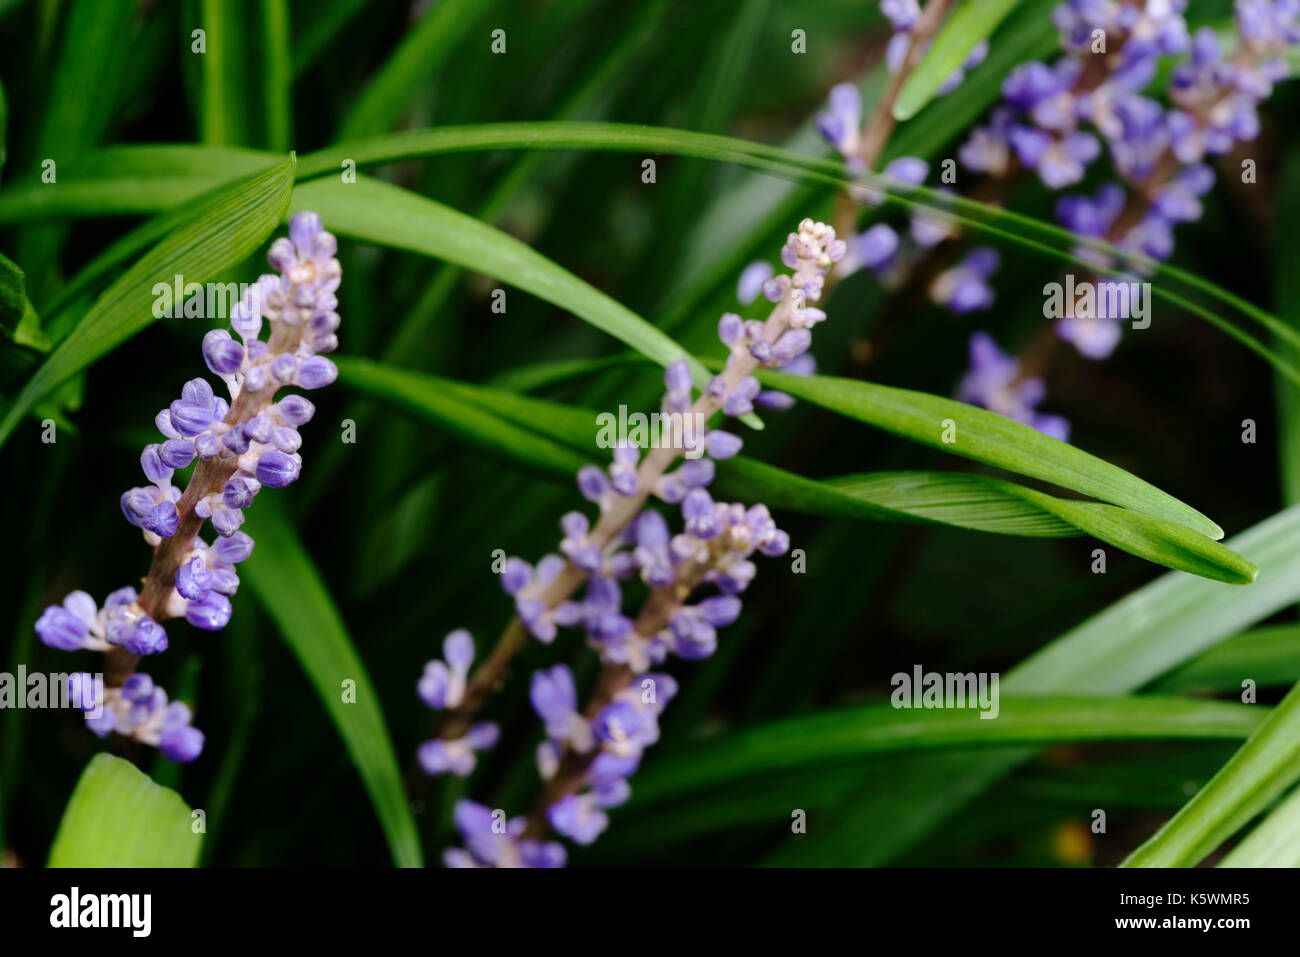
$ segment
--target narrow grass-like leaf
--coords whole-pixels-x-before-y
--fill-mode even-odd
[[[1127,695],[1202,651],[1300,599],[1300,506],[1293,506],[1224,543],[1234,551],[1250,554],[1263,570],[1258,581],[1247,590],[1175,573],[1164,575],[1079,625],[1004,675],[1000,690],[1005,695]],[[854,803],[837,810],[829,827],[780,849],[770,862],[796,864],[814,858],[823,863],[878,865],[891,861],[1014,768],[1033,757],[1035,750],[1011,748],[977,754],[968,752],[940,755],[923,765],[894,775],[889,790],[859,796]]]
[[[1214,539],[1222,538],[1222,530],[1202,514],[1133,475],[1079,449],[999,415],[954,400],[861,381],[820,376],[803,377],[766,372],[759,377],[773,387],[919,443],[1037,479],[1139,512],[1186,526]],[[944,441],[947,434],[956,441]]]
[[[0,182],[2,182],[3,171],[7,155],[8,127],[8,105],[4,85],[0,81]]]
[[[1290,685],[1300,680],[1300,625],[1275,625],[1254,630],[1233,637],[1211,647],[1196,657],[1161,677],[1148,689],[1157,693],[1242,691],[1247,679],[1260,688]]]
[[[919,749],[1154,738],[1245,738],[1265,720],[1265,709],[1230,703],[1179,698],[1014,698],[1003,695],[995,718],[981,718],[978,708],[902,709],[888,703],[824,712],[721,735],[676,754],[671,761],[658,762],[638,777],[633,800],[638,805],[646,805],[748,776],[878,753]]]
[[[893,116],[900,121],[909,120],[932,100],[948,77],[961,66],[978,43],[987,39],[1017,4],[1018,0],[962,0],[946,20],[925,56],[905,82],[893,107]]]
[[[11,335],[26,311],[25,277],[21,269],[4,255],[0,253],[0,329]]]
[[[723,463],[720,473],[726,488],[728,477],[741,473],[745,480],[729,485],[744,493],[746,499],[763,501],[773,507],[788,507],[825,514],[859,513],[857,517],[891,520],[918,520],[1004,534],[1050,537],[1087,534],[1148,561],[1218,581],[1241,585],[1251,583],[1258,571],[1257,566],[1214,541],[1177,523],[1164,521],[1115,506],[1068,500],[989,477],[937,472],[881,472],[814,482],[756,462],[742,461],[734,465]]]
[[[292,82],[290,17],[288,0],[259,0],[261,29],[265,50],[260,62],[261,96],[265,115],[263,119],[266,147],[276,151],[287,151],[292,143]]]
[[[495,4],[487,0],[442,0],[427,11],[424,16],[405,36],[397,49],[374,76],[349,108],[347,119],[338,133],[341,140],[387,131],[410,105],[414,97],[437,71],[469,29],[479,22]],[[486,49],[489,39],[482,40]]]
[[[302,179],[334,173],[345,159],[362,166],[443,153],[498,149],[601,150],[628,152],[661,152],[731,163],[827,191],[853,197],[866,185],[878,193],[885,204],[911,211],[935,211],[950,217],[958,226],[1014,244],[1054,260],[1098,271],[1098,261],[1114,262],[1105,274],[1123,275],[1136,268],[1150,273],[1154,295],[1208,322],[1259,355],[1294,382],[1300,384],[1300,368],[1234,321],[1193,299],[1201,295],[1226,306],[1288,343],[1300,346],[1300,334],[1246,300],[1189,272],[1069,232],[1053,224],[934,190],[895,183],[883,177],[853,176],[837,164],[734,138],[682,131],[616,124],[536,123],[454,127],[436,130],[422,130],[342,144],[303,158]],[[0,214],[21,220],[35,211],[30,202],[0,209]],[[89,205],[89,212],[98,212],[96,197]],[[194,184],[196,192],[212,183]]]
[[[352,185],[324,179],[297,188],[292,208],[317,210],[333,231],[349,237],[432,256],[507,282],[573,313],[664,366],[681,357],[691,364],[696,383],[702,387],[709,379],[709,372],[678,344],[630,310],[523,243],[501,231],[453,209],[391,185],[362,176]]]
[[[160,146],[115,146],[68,159],[58,167],[57,190],[33,176],[10,184],[0,194],[0,225],[74,217],[150,213],[175,207],[224,184],[231,184],[273,166],[281,157],[268,153],[229,147]]]
[[[1300,778],[1300,684],[1287,694],[1224,767],[1172,818],[1122,863],[1126,867],[1193,867],[1281,795]]]
[[[1250,581],[1256,570],[1253,565],[1208,538],[1181,526],[1103,504],[1069,501],[994,478],[955,473],[887,472],[819,481],[805,478],[759,462],[740,458],[719,463],[719,490],[747,501],[764,501],[769,507],[834,517],[941,524],[1000,534],[1052,537],[1089,534],[1148,560],[1218,580],[1240,584]],[[345,357],[338,359],[343,384],[404,409],[492,453],[562,475],[571,475],[585,460],[557,443],[591,456],[599,424],[595,413],[488,387],[478,386]]]
[[[1225,868],[1263,867],[1292,868],[1300,867],[1300,787],[1268,814],[1250,833],[1219,862],[1218,866]]]
[[[1300,598],[1300,505],[1281,512],[1224,543],[1235,552],[1249,554],[1262,571],[1256,583],[1246,590],[1232,589],[1217,583],[1170,573],[1114,603],[1024,661],[1006,677],[1004,691],[1019,694],[1058,694],[1069,688],[1088,694],[1128,694],[1225,638],[1238,633]]]
[[[374,805],[395,863],[400,866],[421,866],[421,849],[396,756],[374,687],[318,572],[278,505],[267,500],[251,511],[247,529],[257,543],[253,558],[241,566],[240,572],[308,676],[339,733]],[[341,690],[347,681],[355,682],[355,701],[344,701]]]
[[[0,444],[10,435],[19,421],[37,401],[89,364],[154,321],[152,288],[158,281],[170,281],[175,274],[183,274],[188,282],[202,282],[245,259],[267,238],[283,218],[292,190],[294,162],[292,158],[244,183],[209,205],[195,218],[169,235],[107,289],[77,326],[41,366],[9,405],[0,424]]]
[[[348,25],[366,6],[369,0],[332,0],[332,2],[312,4],[312,16],[306,18],[306,22],[296,31],[292,48],[292,73],[296,77],[311,67],[329,44],[333,42]]]
[[[498,415],[490,399],[465,395],[445,379],[386,367],[368,361],[340,356],[335,359],[340,369],[340,384],[404,410],[424,421],[431,422],[478,447],[512,460],[558,474],[573,474],[587,460],[572,449],[546,438],[546,428],[519,426]]]
[[[48,867],[193,867],[197,861],[204,836],[192,830],[191,810],[178,793],[157,784],[128,761],[102,752],[94,757],[83,772],[66,807],[48,859]]]
[[[1300,206],[1300,148],[1292,148],[1282,173],[1279,193],[1273,206],[1278,214],[1273,292],[1275,313],[1290,329],[1300,330],[1300,271],[1294,267],[1300,260],[1300,235],[1290,227],[1290,218]],[[1279,374],[1274,377],[1280,423],[1278,452],[1282,493],[1286,505],[1300,502],[1300,388],[1288,378]],[[1293,362],[1300,358],[1300,349],[1279,339],[1276,346],[1282,354]]]

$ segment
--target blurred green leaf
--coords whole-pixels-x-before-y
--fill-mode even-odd
[[[283,218],[292,191],[294,163],[292,155],[278,166],[252,178],[205,207],[196,217],[170,234],[107,289],[69,335],[36,371],[17,397],[8,404],[0,424],[0,444],[35,403],[80,370],[153,322],[154,285],[181,273],[187,282],[203,282],[247,258],[271,233]]]
[[[287,0],[200,0],[202,27],[205,31],[205,49],[201,57],[202,81],[199,122],[202,141],[217,146],[241,145],[266,147],[279,152],[289,149],[291,112],[290,102],[289,17]]]
[[[21,319],[26,309],[25,277],[21,269],[4,255],[0,253],[0,328],[11,335]]]
[[[257,543],[253,557],[240,567],[241,574],[308,676],[337,729],[373,803],[397,866],[421,867],[422,852],[397,759],[373,685],[318,572],[278,504],[266,500],[251,512],[246,528]],[[352,682],[355,700],[345,700],[346,682]]]
[[[83,772],[66,807],[49,856],[48,867],[193,867],[198,859],[203,836],[192,831],[191,809],[178,793],[158,785],[128,761],[103,753],[94,756]]]
[[[1276,799],[1300,778],[1300,685],[1296,685],[1269,714],[1238,751],[1198,793],[1147,841],[1122,862],[1124,867],[1193,867]]]
[[[1199,701],[1178,697],[1104,698],[1038,697],[1016,698],[1001,695],[996,716],[986,720],[976,708],[903,709],[887,703],[824,712],[715,736],[697,745],[680,749],[670,760],[657,762],[638,775],[632,803],[638,807],[676,798],[682,794],[772,771],[814,767],[821,762],[885,752],[932,748],[1152,738],[1245,738],[1266,718],[1264,708],[1214,701]]]
[[[1276,807],[1238,844],[1216,865],[1225,868],[1250,867],[1276,867],[1295,868],[1300,867],[1300,789],[1296,789]]]
[[[1157,693],[1178,693],[1192,691],[1207,691],[1215,693],[1242,690],[1244,681],[1251,680],[1259,687],[1290,685],[1300,680],[1300,625],[1279,625],[1258,629],[1235,636],[1211,647],[1196,657],[1164,675],[1151,686],[1150,690]]]
[[[309,69],[325,50],[368,4],[369,0],[332,0],[332,2],[318,2],[313,4],[312,15],[296,30],[292,51],[292,70],[295,77]]]
[[[1299,506],[1284,510],[1224,543],[1234,551],[1249,553],[1262,570],[1259,578],[1249,590],[1233,589],[1215,582],[1174,574],[1164,575],[1106,608],[1025,660],[1007,678],[1004,688],[1017,694],[1058,694],[1069,687],[1088,694],[1124,694],[1142,686],[1209,647],[1300,599],[1300,510]]]
[[[953,400],[861,381],[821,376],[797,376],[775,373],[760,373],[760,380],[790,394],[916,442],[1040,480],[1184,526],[1217,540],[1223,536],[1222,529],[1197,511],[1129,473],[1083,451],[1002,416]],[[955,423],[955,442],[943,441],[947,421]],[[1249,577],[1246,564],[1240,570]]]
[[[1019,0],[961,0],[957,7],[950,13],[924,57],[906,81],[893,107],[893,116],[900,121],[908,120],[933,100],[943,84],[952,73],[960,68],[977,44],[988,38],[1017,4]]]
[[[1224,543],[1234,551],[1249,553],[1263,570],[1258,581],[1247,590],[1177,573],[1166,574],[1108,607],[1033,655],[1004,676],[1000,691],[1006,695],[1127,695],[1219,641],[1300,600],[1300,505],[1279,513]],[[836,810],[830,826],[784,847],[772,859],[772,863],[794,864],[809,861],[870,866],[891,861],[1014,768],[1033,757],[1034,750],[1009,748],[979,754],[970,752],[936,756],[924,765],[891,775],[891,788],[857,796],[852,804]]]
[[[1273,207],[1277,214],[1275,267],[1273,273],[1273,292],[1276,315],[1291,329],[1300,331],[1300,271],[1293,267],[1300,259],[1300,237],[1290,225],[1290,218],[1300,206],[1300,148],[1293,148],[1289,154],[1281,176],[1279,192]],[[1300,503],[1300,389],[1294,382],[1279,374],[1274,377],[1280,423],[1279,436],[1279,463],[1284,504]],[[1276,343],[1280,352],[1291,362],[1300,361],[1300,348],[1279,338]]]
[[[169,146],[115,146],[69,158],[58,166],[57,189],[35,177],[8,184],[0,196],[0,225],[82,216],[116,215],[154,212],[182,204],[224,184],[229,185],[263,171],[276,164],[282,157],[258,151],[227,147]]]
[[[421,19],[405,35],[400,45],[371,79],[348,110],[347,118],[339,131],[338,139],[351,139],[382,132],[391,128],[448,58],[459,42],[470,29],[483,21],[487,13],[497,6],[496,0],[442,0],[426,10]],[[483,41],[485,55],[490,41],[485,34]]]
[[[7,155],[8,129],[8,108],[4,85],[0,81],[0,174],[2,176]]]

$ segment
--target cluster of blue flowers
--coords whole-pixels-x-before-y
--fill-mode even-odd
[[[234,566],[251,556],[254,540],[240,529],[246,509],[262,487],[281,488],[297,480],[301,466],[299,427],[311,420],[315,406],[296,393],[276,400],[276,392],[289,385],[311,390],[331,384],[338,372],[324,354],[337,348],[337,291],[341,275],[334,236],[324,230],[318,215],[304,211],[291,218],[288,237],[275,240],[267,258],[278,273],[264,275],[231,310],[230,323],[239,340],[222,328],[205,335],[202,352],[208,368],[225,382],[230,400],[218,396],[206,379],[194,378],[155,420],[163,441],[146,446],[140,460],[148,485],[130,489],[120,497],[123,514],[154,550],[154,559],[142,592],[127,586],[109,594],[101,608],[85,591],[72,592],[61,604],[47,607],[35,626],[43,643],[62,650],[85,649],[142,656],[166,651],[169,637],[159,621],[179,617],[206,631],[220,630],[228,623],[239,578]],[[74,699],[99,715],[87,718],[88,727],[102,737],[113,731],[157,746],[173,761],[192,761],[202,749],[203,734],[190,726],[190,710],[178,701],[168,705],[166,693],[145,674],[131,674],[120,687],[95,691],[89,673],[76,673]],[[198,462],[184,493],[172,481],[176,471]],[[197,535],[208,520],[218,537],[210,544]],[[268,338],[259,338],[264,318],[271,326]]]
[[[1258,106],[1289,71],[1284,53],[1300,41],[1300,0],[1236,0],[1237,48],[1225,56],[1217,33],[1206,27],[1190,35],[1184,16],[1187,0],[1065,0],[1052,14],[1064,55],[1054,63],[1030,62],[1015,68],[1002,83],[1003,101],[959,149],[958,160],[969,171],[1005,180],[1026,169],[1053,191],[1078,183],[1105,152],[1119,181],[1106,182],[1092,196],[1066,195],[1057,203],[1056,218],[1070,232],[1154,259],[1167,259],[1174,249],[1174,227],[1202,216],[1201,198],[1215,182],[1207,160],[1259,135]],[[970,342],[971,369],[959,386],[959,398],[1008,416],[1064,440],[1069,437],[1066,420],[1036,411],[1046,392],[1041,379],[1027,376],[1021,362],[1001,351],[983,331]],[[958,234],[942,213],[913,214],[908,243],[886,224],[877,224],[849,241],[850,254],[839,272],[870,268],[888,285],[906,275],[929,247]],[[995,298],[989,281],[998,264],[994,251],[979,247],[932,281],[930,298],[959,315],[989,308]],[[817,119],[822,132],[855,168],[862,109],[856,88],[845,84],[831,90],[829,110]],[[1088,358],[1103,359],[1113,351],[1121,334],[1117,315],[1069,316],[1057,320],[1054,332]],[[883,0],[881,10],[895,28],[889,54],[897,61],[907,52],[908,32],[921,14],[916,0]],[[928,172],[922,160],[904,157],[886,166],[882,174],[906,184],[921,184]],[[1172,71],[1165,104],[1146,94],[1166,57],[1185,57]],[[1083,247],[1077,253],[1106,271],[1117,266]]]
[[[531,565],[518,557],[507,560],[500,578],[521,622],[538,641],[550,644],[560,628],[580,628],[604,665],[597,689],[581,711],[574,677],[563,663],[533,674],[529,697],[546,730],[536,761],[546,788],[545,806],[530,818],[511,819],[473,802],[461,801],[454,816],[466,847],[446,852],[450,866],[559,866],[566,860],[563,845],[543,839],[547,830],[582,844],[592,843],[608,824],[607,811],[629,797],[628,779],[659,735],[658,717],[677,690],[671,676],[651,669],[674,655],[691,661],[710,656],[717,646],[718,630],[734,622],[741,611],[741,595],[755,576],[754,553],[777,557],[789,550],[789,536],[777,527],[766,506],[716,501],[709,492],[715,461],[737,455],[742,441],[731,432],[711,428],[699,439],[707,455],[675,463],[688,449],[618,447],[608,467],[584,466],[576,477],[579,490],[599,511],[595,522],[576,510],[562,517],[560,550]],[[807,354],[812,328],[827,317],[817,306],[826,275],[847,253],[847,245],[825,224],[804,220],[782,248],[781,260],[791,272],[748,279],[773,307],[767,320],[745,320],[731,312],[720,317],[719,336],[730,352],[724,368],[697,397],[685,359],[666,368],[663,412],[701,416],[706,423],[717,411],[732,417],[749,413],[764,396],[753,373],[759,368],[788,368]],[[444,640],[444,659],[429,662],[418,686],[423,701],[434,709],[453,709],[463,701],[474,655],[473,641],[465,631],[455,631]],[[423,744],[418,757],[427,773],[467,775],[475,768],[475,754],[496,742],[497,726],[482,721],[451,740],[437,738]],[[649,595],[635,617],[624,614],[623,591],[632,582]],[[674,534],[663,511],[646,505],[652,497],[680,512],[682,529]]]

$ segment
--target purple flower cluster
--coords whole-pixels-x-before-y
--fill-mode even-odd
[[[1158,260],[1173,254],[1175,226],[1201,217],[1201,199],[1215,180],[1205,161],[1259,135],[1258,105],[1289,71],[1283,54],[1300,40],[1300,0],[1239,0],[1235,5],[1238,46],[1226,56],[1215,33],[1207,27],[1190,36],[1184,17],[1185,0],[1065,0],[1052,14],[1064,54],[1056,63],[1030,62],[1015,68],[1002,83],[1003,102],[957,151],[966,170],[1007,178],[1017,166],[1033,171],[1048,188],[1059,189],[1078,183],[1104,150],[1109,156],[1119,181],[1103,185],[1094,196],[1064,196],[1057,205],[1057,219],[1074,233]],[[1060,436],[1068,431],[1062,419],[1033,412],[1044,392],[1041,379],[1020,380],[1019,366],[982,333],[971,341],[972,369],[959,387],[962,398]],[[930,247],[959,234],[950,218],[940,212],[912,213],[908,241],[887,224],[878,223],[851,239],[841,274],[868,267],[887,285],[896,284]],[[929,298],[959,315],[991,307],[994,296],[989,281],[998,261],[991,249],[977,249],[932,281]],[[817,119],[823,133],[856,167],[862,111],[856,88],[843,84],[831,91],[830,108]],[[1119,340],[1118,316],[1067,316],[1058,320],[1054,332],[1088,358],[1106,358]],[[921,11],[915,0],[898,0],[880,5],[896,31],[886,57],[891,70],[900,67]],[[1164,57],[1187,56],[1173,71],[1166,105],[1146,94]],[[882,173],[904,183],[923,183],[927,169],[920,159],[905,158],[892,162]],[[1084,247],[1075,251],[1102,270],[1113,270],[1116,264]],[[859,197],[874,206],[869,189]]]
[[[547,735],[538,752],[538,769],[547,786],[544,826],[582,845],[592,842],[608,826],[607,810],[625,801],[631,791],[627,781],[659,734],[658,717],[677,689],[670,675],[648,670],[674,656],[691,661],[707,657],[717,648],[718,631],[738,619],[742,594],[755,576],[754,553],[777,557],[789,549],[789,536],[777,527],[766,507],[715,500],[708,490],[714,476],[714,461],[736,455],[742,441],[731,432],[709,428],[700,439],[706,455],[671,466],[688,449],[618,447],[608,468],[586,465],[578,472],[578,490],[599,509],[594,523],[581,511],[562,517],[560,549],[532,565],[518,558],[508,558],[500,577],[521,621],[538,641],[550,644],[560,628],[579,628],[604,665],[603,682],[583,713],[570,669],[561,664],[533,674],[529,695]],[[719,337],[730,353],[723,369],[697,397],[685,359],[665,369],[664,414],[739,416],[750,412],[762,394],[753,372],[760,367],[788,368],[807,354],[812,328],[827,317],[817,306],[826,274],[848,251],[829,226],[805,219],[782,247],[781,261],[791,272],[746,278],[774,307],[765,322],[727,313],[719,321]],[[536,840],[538,824],[493,818],[483,807],[462,801],[455,816],[466,847],[446,852],[450,865],[563,864],[563,846]],[[430,662],[419,684],[420,695],[432,708],[454,708],[461,700],[474,650],[470,637],[456,631],[445,642],[443,660]],[[473,751],[496,732],[484,722],[459,739],[426,742],[419,757],[427,772],[466,774],[473,766]],[[636,614],[624,613],[624,592],[632,587],[648,596]],[[664,511],[646,504],[653,497],[680,514],[681,528],[675,534]]]
[[[1003,84],[1005,103],[963,146],[958,156],[968,169],[1002,176],[1016,159],[1054,190],[1078,182],[1104,143],[1120,182],[1104,184],[1094,197],[1066,196],[1057,204],[1057,221],[1072,231],[1154,259],[1168,259],[1174,248],[1174,227],[1201,217],[1201,197],[1213,186],[1214,176],[1204,159],[1228,153],[1239,143],[1255,139],[1260,129],[1256,108],[1288,70],[1283,53],[1300,40],[1298,0],[1238,0],[1235,6],[1238,46],[1231,60],[1223,55],[1217,34],[1207,27],[1190,36],[1183,16],[1186,0],[1123,3],[1110,0],[1070,0],[1056,8],[1054,18],[1066,56],[1051,66],[1036,61],[1019,66]],[[1055,331],[1088,358],[1108,357],[1120,337],[1115,317],[1060,319]],[[1161,58],[1184,54],[1188,57],[1173,70],[1167,106],[1143,93],[1156,75]],[[1079,252],[1105,270],[1116,265],[1083,248]]]
[[[338,372],[324,354],[337,348],[337,291],[341,275],[334,236],[324,230],[317,214],[305,211],[291,218],[288,237],[275,240],[267,256],[276,273],[263,275],[231,309],[230,324],[239,340],[222,328],[205,335],[202,350],[208,369],[225,383],[230,399],[218,396],[205,378],[189,380],[176,400],[154,418],[163,440],[146,446],[140,460],[148,485],[128,490],[121,498],[122,513],[154,550],[154,562],[142,594],[127,586],[108,595],[101,609],[86,592],[72,592],[60,606],[49,606],[35,626],[43,643],[64,650],[110,651],[118,646],[133,655],[155,654],[168,648],[168,636],[158,620],[183,617],[197,628],[215,632],[228,624],[239,579],[234,566],[251,556],[254,541],[241,530],[245,510],[263,487],[281,488],[297,480],[301,467],[299,428],[314,416],[314,404],[299,394],[275,398],[281,387],[315,389],[331,384]],[[113,730],[156,744],[167,739],[168,728],[185,727],[190,744],[198,733],[176,718],[184,705],[166,706],[166,694],[140,674],[107,694],[105,714],[116,717],[91,726],[98,734]],[[173,482],[175,472],[196,465],[184,494]],[[206,520],[217,534],[211,545],[197,535]],[[171,755],[197,756],[199,746],[165,749]],[[149,696],[136,698],[144,686],[134,678],[148,681]],[[259,338],[264,318],[270,325],[267,339]]]
[[[1061,441],[1068,441],[1069,423],[1061,417],[1041,414],[1035,410],[1046,394],[1043,381],[1036,377],[1023,377],[1019,360],[1002,352],[987,333],[979,332],[972,336],[970,342],[970,369],[959,386],[958,397],[961,401],[980,406],[1034,428]]]
[[[104,689],[99,681],[86,672],[68,675],[69,698],[87,713],[86,722],[91,731],[102,738],[113,732],[159,748],[162,754],[170,760],[181,763],[192,761],[201,753],[204,742],[204,733],[191,726],[192,716],[189,707],[182,702],[169,702],[166,692],[143,673],[131,674],[121,687]]]

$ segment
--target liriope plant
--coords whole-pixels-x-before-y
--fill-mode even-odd
[[[1281,58],[1295,43],[1295,3],[1238,2],[1234,32],[1187,34],[1181,3],[1065,2],[1036,28],[1058,36],[1062,60],[1006,64],[995,109],[956,154],[964,170],[984,178],[946,197],[924,189],[936,156],[896,121],[918,108],[915,80],[956,101],[987,80],[990,26],[954,46],[951,29],[977,21],[982,4],[891,0],[879,6],[892,29],[877,106],[866,118],[857,85],[832,89],[828,111],[809,121],[841,155],[832,163],[727,137],[618,124],[524,123],[419,130],[332,145],[298,161],[294,209],[319,208],[339,236],[480,271],[565,309],[663,367],[663,415],[743,420],[703,430],[677,448],[614,447],[612,464],[578,468],[578,489],[589,505],[561,516],[559,549],[531,563],[510,558],[500,576],[517,616],[490,649],[457,628],[418,682],[419,699],[439,713],[436,733],[417,753],[429,775],[470,776],[480,763],[503,767],[510,701],[493,701],[525,654],[549,658],[511,698],[532,705],[541,796],[517,818],[496,809],[491,775],[480,775],[451,814],[465,846],[444,852],[448,865],[556,865],[606,831],[611,813],[632,823],[609,832],[616,847],[673,799],[777,768],[817,777],[821,761],[897,748],[890,711],[870,705],[725,735],[639,765],[670,721],[697,718],[708,682],[677,684],[697,659],[714,676],[734,671],[733,638],[754,624],[761,596],[740,596],[767,556],[785,553],[786,513],[828,516],[835,535],[851,519],[923,522],[1025,535],[1093,534],[1145,558],[1222,581],[1251,582],[1255,566],[1210,540],[1223,533],[1207,518],[1112,467],[1053,440],[1070,437],[1065,417],[1041,412],[1046,369],[1040,341],[1018,358],[977,332],[957,398],[1005,416],[1002,420],[931,395],[815,375],[809,336],[834,285],[867,268],[899,296],[918,289],[960,318],[991,309],[1009,251],[962,245],[976,235],[1112,276],[1154,279],[1160,293],[1193,287],[1160,262],[1172,252],[1173,226],[1196,219],[1212,181],[1208,162],[1258,133],[1252,113],[1284,75]],[[155,554],[142,588],[112,591],[102,604],[77,591],[39,616],[36,633],[51,648],[107,653],[105,689],[80,672],[70,684],[95,733],[132,736],[177,761],[194,760],[205,742],[187,713],[135,666],[166,647],[170,619],[208,630],[225,626],[241,575],[308,672],[369,791],[399,863],[419,861],[412,820],[377,704],[336,606],[368,586],[319,572],[282,511],[261,506],[243,530],[243,512],[259,489],[298,478],[298,435],[312,404],[278,387],[327,385],[337,316],[335,243],[313,215],[299,212],[270,253],[275,270],[230,318],[238,341],[221,329],[204,338],[204,359],[231,397],[195,379],[161,415],[141,461],[148,484],[123,495],[122,510]],[[782,232],[808,212],[771,265],[778,242],[749,249],[770,227],[706,232],[709,242],[679,245],[696,278],[724,274],[712,299],[775,304],[766,321],[725,312],[716,328],[727,358],[697,332],[722,312],[671,283],[669,319],[652,325],[526,245],[491,227],[539,156],[522,156],[474,219],[387,181],[338,179],[336,171],[463,151],[539,149],[649,151],[735,163],[824,191],[780,219]],[[1285,763],[1293,703],[1263,717],[1228,706],[1147,699],[1108,703],[1299,596],[1275,578],[1293,571],[1286,544],[1295,521],[1285,516],[1228,544],[1266,566],[1261,583],[1232,590],[1178,573],[1103,614],[1007,674],[1005,719],[985,734],[921,720],[903,730],[916,748],[1186,733],[1185,720],[1214,738],[1252,736],[1256,744],[1130,863],[1192,860],[1262,808],[1249,781]],[[24,181],[0,194],[0,225],[105,213],[156,213],[50,298],[45,323],[19,302],[23,348],[48,352],[32,378],[7,380],[1,441],[57,387],[142,326],[114,284],[81,328],[67,325],[96,287],[226,189],[284,158],[288,88],[268,97],[265,137],[206,111],[202,146],[128,146],[90,154],[83,183],[75,167],[60,176],[81,189],[46,191]],[[593,371],[623,370],[623,358],[514,365],[485,386],[395,368],[470,359],[441,339],[453,267],[443,267],[404,320],[368,316],[368,343],[386,363],[341,360],[343,385],[398,407],[486,453],[569,479],[591,447],[588,411],[518,394]],[[799,400],[939,448],[1103,500],[1078,502],[984,475],[955,472],[876,473],[820,481],[740,455],[742,428]],[[989,761],[939,754],[920,776],[904,765],[896,776],[900,797],[854,791],[827,829],[785,853],[835,845],[881,862],[942,818],[946,783],[961,774],[978,791],[1032,751]],[[1058,203],[1060,229],[999,208],[1022,181],[1062,190],[1111,166],[1113,183]],[[357,101],[367,108],[340,127],[347,139],[400,115],[411,63],[396,57]],[[1043,335],[1099,359],[1119,341],[1115,320],[1066,316]],[[594,683],[583,675],[591,657],[554,661],[559,630],[577,630],[600,663]],[[415,480],[364,534],[390,547],[384,530],[427,485]],[[424,597],[405,592],[401,610],[426,633],[469,622],[423,616]],[[1262,311],[1202,281],[1206,299],[1269,325]],[[342,455],[324,456],[303,501],[331,487]],[[418,449],[376,452],[412,479],[423,466]],[[505,481],[466,502],[464,523],[512,491]],[[962,439],[948,448],[937,437],[946,415],[958,417]],[[1291,804],[1279,805],[1262,836],[1286,832]],[[469,579],[441,565],[434,595]],[[585,115],[595,93],[566,104],[557,120]],[[338,681],[361,682],[361,700],[336,701]],[[874,826],[879,841],[843,840],[825,836]],[[153,164],[171,174],[141,190],[137,174]],[[358,255],[382,303],[388,284]],[[222,779],[240,760],[236,727]],[[372,667],[383,661],[383,636],[365,651]],[[193,461],[196,473],[183,490],[172,479]],[[765,205],[781,184],[769,179],[755,195]],[[410,549],[392,542],[398,565],[412,565]],[[657,258],[671,263],[678,244],[658,244]],[[1284,372],[1289,360],[1264,345],[1265,356]],[[244,334],[269,318],[270,340]],[[825,351],[821,362],[843,369],[845,356]],[[1224,664],[1198,662],[1222,682]],[[97,760],[83,785],[111,766]],[[707,270],[732,254],[737,268]],[[77,844],[62,834],[57,859]],[[268,151],[222,149],[235,141]],[[303,62],[320,52],[308,37]]]

